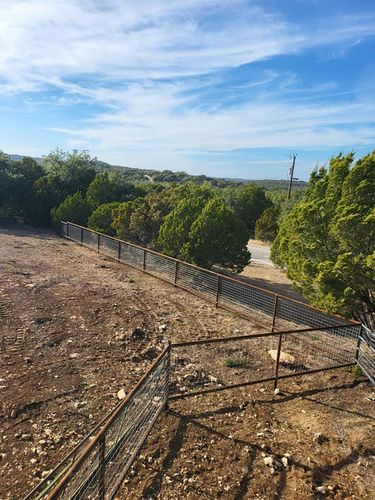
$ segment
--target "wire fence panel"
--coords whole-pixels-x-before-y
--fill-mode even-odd
[[[348,338],[359,338],[359,324],[352,321],[353,327],[347,326],[344,333],[340,326],[347,325],[348,321],[337,316],[333,316],[302,303],[227,277],[157,253],[151,252],[144,248],[103,235],[71,223],[62,223],[62,233],[69,238],[94,248],[97,242],[97,249],[110,256],[164,279],[214,302],[219,306],[230,309],[253,320],[255,313],[258,320],[266,324],[271,322],[272,331],[300,329],[301,326],[316,328],[327,333],[325,340],[335,345],[338,338],[343,337],[346,343]],[[373,344],[365,341],[358,353],[362,360],[363,369],[370,379],[374,378]],[[332,330],[332,326],[338,326]],[[316,344],[312,343],[311,348]]]
[[[139,268],[143,268],[144,253],[144,249],[130,245],[124,242],[121,242],[120,255],[120,260],[124,262]]]
[[[82,237],[83,235],[82,243],[85,245],[89,246],[90,248],[97,249],[98,245],[98,234],[94,233],[89,230],[85,229],[84,228]]]
[[[359,341],[358,339],[357,355],[357,359],[358,363],[362,370],[370,380],[374,386],[375,384],[375,333],[373,332],[363,325],[362,326]]]
[[[64,488],[53,497],[57,499],[57,498],[73,500],[78,500],[94,498],[99,498],[99,480],[100,448],[98,444],[85,454],[85,458],[78,469],[70,476],[69,481],[65,484]]]
[[[275,362],[269,352],[277,349],[278,341],[278,336],[276,335],[265,337],[248,337],[243,340],[230,340],[223,338],[218,342],[212,343],[208,341],[186,346],[178,346],[172,345],[171,376],[171,396],[183,395],[202,390],[219,390],[238,384],[248,384],[266,379],[273,379],[275,370]]]
[[[346,324],[348,321],[343,318],[332,316],[297,301],[292,300],[285,297],[279,296],[276,315],[276,324],[279,329],[291,328],[296,325],[304,325],[308,327],[318,327],[338,325]]]
[[[255,310],[269,316],[273,315],[275,300],[275,295],[266,293],[262,290],[231,280],[227,278],[223,277],[221,281],[221,284],[219,296],[219,303],[223,302],[228,303],[236,307],[249,312]]]
[[[117,258],[118,256],[119,241],[111,237],[103,235],[101,235],[100,238],[100,251],[108,256]]]
[[[77,242],[81,242],[81,228],[75,225],[68,223],[67,232],[69,238]]]
[[[207,295],[211,297],[216,297],[218,284],[218,275],[209,272],[183,262],[179,262],[177,278],[177,283],[181,284],[185,288],[189,288],[201,294]]]
[[[302,372],[327,369],[331,367],[342,366],[353,364],[355,360],[356,349],[358,337],[358,329],[354,331],[352,326],[337,327],[331,330],[317,330],[306,332],[299,332],[282,335],[279,373],[284,374],[296,372]]]
[[[176,265],[175,261],[167,258],[161,255],[152,253],[146,251],[145,268],[147,271],[158,275],[169,281],[173,282],[175,273],[175,269]]]

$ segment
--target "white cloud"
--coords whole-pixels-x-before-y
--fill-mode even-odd
[[[343,44],[347,47],[374,32],[375,16],[354,16],[328,20],[313,31],[307,31],[297,25],[290,26],[286,18],[266,11],[262,2],[241,0],[109,0],[105,2],[87,0],[0,0],[0,94],[26,93],[25,106],[65,106],[91,103],[109,111],[93,113],[90,119],[63,128],[57,124],[52,129],[66,134],[68,146],[89,149],[108,160],[131,163],[135,166],[152,166],[174,168],[188,168],[191,153],[197,151],[228,151],[241,148],[268,147],[314,147],[372,143],[374,136],[374,104],[370,99],[320,106],[303,99],[298,91],[292,101],[287,91],[291,85],[295,92],[296,75],[287,75],[284,86],[279,82],[279,91],[267,96],[241,98],[236,106],[223,106],[220,99],[202,100],[198,96],[220,84],[226,70],[279,55],[294,54],[320,45]],[[251,75],[249,81],[231,84],[226,82],[228,90],[236,92],[257,90],[281,78],[276,72],[268,71],[261,75]],[[339,92],[334,81],[310,90],[316,93]],[[44,90],[57,90],[59,95],[45,96]]]

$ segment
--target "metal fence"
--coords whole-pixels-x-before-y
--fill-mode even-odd
[[[100,423],[52,472],[46,479],[27,495],[26,499],[65,499],[84,500],[92,498],[103,500],[114,498],[117,491],[154,423],[165,406],[168,398],[170,369],[170,344],[158,357],[151,367],[125,399],[118,404]]]
[[[218,307],[228,310],[253,321],[259,322],[263,326],[269,324],[271,331],[292,330],[298,330],[302,326],[314,329],[318,328],[328,334],[327,342],[337,337],[342,337],[342,332],[339,327],[343,325],[351,324],[356,327],[358,341],[356,361],[373,384],[375,379],[375,334],[363,326],[360,331],[360,323],[327,313],[298,301],[255,286],[232,277],[214,272],[121,240],[100,233],[69,222],[62,222],[62,231],[65,237],[94,249],[149,274],[212,302]]]
[[[276,389],[279,380],[355,365],[360,326],[348,324],[320,329],[309,328],[288,331],[260,333],[249,335],[207,339],[172,344],[171,399],[178,399],[268,382],[273,382]]]
[[[371,331],[363,325],[362,326],[358,340],[356,358],[358,363],[362,370],[373,384],[375,386],[375,333]]]
[[[256,319],[264,325],[269,324],[273,330],[281,330],[298,329],[302,326],[311,327],[337,326],[347,324],[348,320],[340,317],[327,314],[308,305],[257,287],[232,277],[208,270],[156,252],[77,225],[70,222],[62,222],[62,231],[65,237],[93,249],[130,266],[134,267],[212,302],[217,306],[234,312],[249,319]]]

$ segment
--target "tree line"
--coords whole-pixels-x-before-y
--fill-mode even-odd
[[[201,178],[163,182],[130,182],[126,172],[110,168],[98,168],[98,162],[86,152],[64,152],[56,149],[40,162],[28,157],[13,161],[8,155],[0,154],[0,220],[17,220],[39,226],[58,225],[61,220],[67,220],[208,268],[215,265],[240,273],[250,261],[247,243],[250,236],[273,243],[270,255],[275,264],[284,270],[298,290],[313,304],[327,311],[358,319],[371,327],[375,328],[375,152],[355,161],[353,154],[341,155],[331,159],[329,167],[315,168],[305,189],[297,189],[290,201],[286,204],[286,190],[281,188],[269,190],[255,183],[219,184]]]
[[[247,249],[249,235],[254,234],[256,223],[266,209],[275,209],[275,203],[268,197],[264,187],[250,183],[233,185],[225,183],[221,186],[201,178],[182,182],[129,182],[127,174],[115,169],[98,169],[97,160],[85,152],[66,152],[55,150],[39,162],[29,157],[13,160],[4,154],[0,155],[0,214],[2,218],[17,218],[21,221],[38,226],[59,225],[61,220],[67,220],[113,236],[133,242],[208,268],[217,265],[239,273],[250,261],[250,254]]]

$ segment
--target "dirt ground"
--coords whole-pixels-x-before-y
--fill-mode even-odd
[[[117,392],[121,389],[129,391],[165,345],[166,340],[178,341],[258,332],[262,330],[255,316],[253,323],[218,309],[196,297],[49,233],[23,229],[0,229],[0,499],[19,499],[68,453],[118,401]],[[281,394],[274,395],[270,384],[171,402],[169,412],[160,416],[118,498],[226,498],[230,499],[273,498],[374,498],[375,445],[373,435],[375,419],[373,390],[364,378],[356,379],[347,369],[281,382]]]

